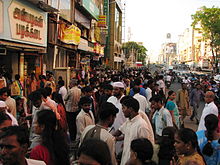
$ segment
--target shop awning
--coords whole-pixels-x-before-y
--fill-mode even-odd
[[[59,10],[55,8],[52,7],[46,3],[41,0],[25,0],[33,4],[39,8],[46,12],[59,12]]]
[[[42,53],[46,53],[46,49],[47,48],[43,47],[32,45],[25,44],[21,43],[17,43],[8,41],[4,41],[0,40],[0,46],[5,46],[6,48],[17,49],[24,51],[38,51]]]

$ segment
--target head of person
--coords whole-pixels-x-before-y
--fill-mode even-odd
[[[136,94],[140,92],[140,87],[139,86],[135,86],[133,89],[134,94]]]
[[[31,100],[31,101],[33,105],[37,108],[39,108],[41,106],[42,102],[42,96],[40,91],[38,90],[33,92],[27,97]]]
[[[162,98],[158,96],[154,96],[156,97],[152,97],[150,100],[151,104],[151,108],[156,110],[160,110],[163,106],[163,98]]]
[[[64,79],[63,81],[62,79],[58,81],[58,86],[61,87],[65,85]]]
[[[176,98],[176,93],[174,91],[170,90],[168,93],[168,99],[173,100]]]
[[[194,152],[199,150],[198,145],[198,141],[196,133],[191,129],[189,128],[183,128],[179,130],[178,130],[176,134],[175,135],[175,144],[174,144],[176,151],[177,155],[188,155],[192,152],[194,151]]]
[[[160,75],[159,78],[159,80],[163,80],[164,76],[162,75]]]
[[[211,143],[214,137],[213,136],[214,132],[217,132],[218,130],[218,118],[217,116],[213,114],[210,114],[206,116],[205,119],[205,126],[207,130],[206,136],[207,138],[207,142],[205,146],[203,148],[202,153],[207,156],[212,156],[214,151],[214,150]]]
[[[0,89],[0,100],[1,100],[5,101],[8,97],[8,88],[4,87]]]
[[[159,92],[160,88],[159,90],[159,85],[155,83],[153,89],[155,90],[153,91]]]
[[[20,75],[18,74],[15,75],[15,80],[20,80]]]
[[[4,112],[0,112],[0,129],[7,127],[12,126],[12,121],[10,117],[11,116],[9,116],[5,113]]]
[[[52,95],[52,101],[53,99],[56,103],[60,104],[60,103],[64,105],[62,97],[62,95],[57,92],[53,92]]]
[[[84,87],[82,89],[82,93],[83,91],[84,96],[91,97],[93,94],[93,89],[89,86]]]
[[[88,113],[91,108],[92,102],[91,98],[87,96],[83,96],[82,98],[81,96],[79,103],[78,104],[80,108],[84,110],[84,111]]]
[[[131,149],[130,159],[128,163],[129,164],[141,164],[145,165],[149,164],[154,165],[155,163],[151,161],[153,154],[153,146],[151,142],[148,139],[144,138],[138,138],[140,139],[136,139],[132,140],[130,147]]]
[[[175,140],[174,136],[175,138],[176,129],[173,127],[167,127],[163,129],[161,139],[160,137],[159,142],[160,148],[158,153],[158,157],[162,159],[171,160],[173,157],[175,153],[175,148],[174,146]]]
[[[46,80],[46,76],[45,75],[41,75],[41,81],[45,82]]]
[[[111,155],[109,149],[109,148],[106,143],[100,140],[96,139],[87,139],[89,140],[85,140],[81,145],[78,151],[79,161],[78,159],[79,164],[94,165],[112,165]],[[95,146],[97,147],[94,147]]]
[[[204,97],[205,102],[209,104],[210,103],[214,101],[215,97],[215,96],[214,92],[210,91],[207,91],[205,94],[205,99]]]
[[[122,106],[122,110],[124,114],[125,117],[130,119],[138,114],[138,113],[140,106],[138,101],[134,98],[130,96],[126,96],[122,98],[120,102],[121,102]]]
[[[46,99],[47,98],[49,93],[53,91],[52,90],[50,87],[44,87],[46,88],[41,88],[37,90],[40,92],[40,93],[42,97],[42,98]]]
[[[152,89],[153,89],[154,85],[154,81],[155,80],[151,79],[149,81],[148,79],[147,86],[148,87]]]
[[[69,88],[70,88],[74,87],[78,85],[78,83],[77,79],[71,79],[69,84]]]
[[[111,84],[108,84],[104,85],[103,89],[104,87],[104,92],[106,95],[111,96],[112,95],[113,87]]]
[[[196,89],[199,89],[197,90],[201,89],[201,85],[199,83],[197,84],[196,85]]]
[[[115,97],[119,97],[123,95],[124,89],[125,88],[123,83],[121,82],[114,82],[113,85],[113,94]]]
[[[141,85],[141,81],[142,83],[141,78],[137,78],[134,80],[134,84],[137,86]]]
[[[111,127],[114,122],[115,118],[116,118],[116,114],[119,112],[118,108],[116,108],[114,104],[107,102],[102,104],[98,114],[99,118],[101,122],[106,122],[108,123],[108,127]]]
[[[182,85],[182,89],[185,90],[187,89],[187,84],[185,83],[180,84]]]
[[[11,126],[3,128],[2,127],[0,134],[0,160],[3,164],[8,165],[22,164],[20,163],[25,160],[25,155],[28,149],[29,141],[29,135],[27,130],[19,126]]]

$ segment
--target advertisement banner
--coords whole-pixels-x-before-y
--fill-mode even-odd
[[[102,27],[106,28],[107,23],[106,20],[106,15],[100,15],[99,18],[98,23],[98,27]]]
[[[4,24],[3,17],[3,2],[0,0],[0,33],[4,32],[3,31],[3,22]]]
[[[14,39],[22,41],[26,41],[44,45],[47,38],[47,19],[45,15],[45,14],[36,10],[17,1],[12,1],[12,2],[8,9],[9,21],[10,24],[11,38]]]
[[[99,9],[98,8],[92,0],[82,0],[82,5],[97,21],[99,17]]]
[[[73,25],[69,26],[71,27],[67,27],[65,26],[67,25],[64,24],[60,25],[60,33],[61,33],[59,37],[61,41],[67,44],[70,44],[79,45],[80,42],[81,30],[77,27]]]

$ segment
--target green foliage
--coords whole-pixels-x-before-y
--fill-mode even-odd
[[[196,25],[200,25],[203,33],[204,38],[210,40],[210,45],[212,49],[213,59],[213,63],[216,63],[217,58],[216,58],[218,51],[219,53],[220,41],[220,8],[216,7],[208,8],[204,6],[203,6],[193,15],[192,16],[193,21],[192,24],[193,28],[196,29]]]
[[[132,41],[124,43],[123,42],[122,48],[125,54],[125,57],[128,59],[132,53],[133,54],[136,56],[137,60],[137,61],[141,61],[144,65],[145,61],[145,59],[147,55],[147,50],[143,45],[139,45],[137,42]]]

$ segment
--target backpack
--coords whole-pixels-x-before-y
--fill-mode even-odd
[[[83,140],[84,141],[88,139],[92,139],[91,138],[100,140],[100,135],[102,127],[98,125],[95,125],[94,127],[87,132]]]

